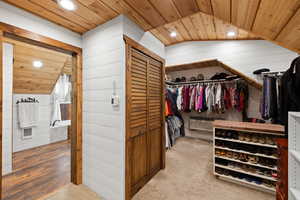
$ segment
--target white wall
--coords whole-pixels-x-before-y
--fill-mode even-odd
[[[81,47],[81,35],[80,35],[60,26],[41,18],[31,14],[25,11],[10,5],[1,1],[0,2],[0,22],[10,24],[45,36],[79,47]]]
[[[214,41],[192,42],[186,42],[166,47],[166,66],[194,62],[211,59],[217,59],[235,69],[251,77],[258,78],[251,73],[255,70],[261,68],[269,68],[273,71],[279,71],[287,69],[292,61],[297,55],[296,53],[264,40],[251,40],[247,41]]]
[[[110,200],[119,200],[124,199],[125,161],[125,124],[124,99],[125,95],[124,91],[125,77],[125,47],[123,39],[123,32],[122,17],[120,16],[90,31],[83,35],[83,183],[99,194],[103,199]],[[120,98],[121,102],[119,108],[114,108],[110,103],[110,98],[113,93],[113,84],[114,80],[116,84],[116,91]]]
[[[13,45],[5,43],[3,45],[3,101],[3,120],[2,135],[3,139],[2,154],[2,171],[3,175],[10,173],[12,170],[12,96],[13,74],[13,70],[12,72],[13,66]]]
[[[125,199],[125,93],[126,89],[125,80],[125,44],[123,38],[123,34],[125,34],[161,56],[164,57],[164,46],[153,36],[148,34],[144,34],[139,27],[133,24],[130,20],[123,16],[118,17],[90,31],[83,35],[83,183],[99,194],[103,199],[110,200],[121,200]],[[111,96],[113,93],[113,82],[116,82],[116,90],[117,94],[120,98],[120,107],[114,108],[111,104]]]
[[[125,16],[123,16],[124,24],[124,34],[131,38],[158,55],[163,58],[165,58],[165,47],[163,43],[155,37],[152,33],[148,32],[144,32],[140,27]]]
[[[51,95],[45,95],[23,94],[14,94],[13,97],[13,152],[16,152],[28,149],[61,141],[66,140],[68,136],[67,131],[67,127],[54,128],[50,128],[50,121],[53,107],[51,102]],[[38,126],[33,127],[32,132],[33,130],[33,136],[31,139],[27,139],[23,140],[22,137],[22,129],[19,128],[18,118],[17,111],[17,106],[16,102],[22,98],[26,99],[27,97],[31,97],[36,98],[39,102],[39,119]]]

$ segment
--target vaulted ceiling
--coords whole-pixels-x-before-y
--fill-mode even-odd
[[[2,0],[56,23],[78,33],[83,33],[111,19],[120,14],[125,14],[139,25],[146,31],[151,31],[158,38],[167,45],[183,41],[195,40],[252,39],[263,38],[295,51],[300,52],[300,0],[75,0],[77,8],[74,12],[66,11],[59,7],[55,0]],[[238,33],[235,38],[231,38],[226,35],[227,30],[233,30]],[[172,30],[179,33],[176,38],[172,38],[169,34]]]
[[[70,74],[72,70],[72,56],[70,55],[47,49],[36,46],[10,39],[6,39],[5,43],[6,42],[13,44],[14,48],[13,80],[13,92],[20,94],[48,94],[52,93],[54,87],[59,77],[59,75],[63,73]],[[35,68],[33,65],[33,61],[40,61],[43,63],[43,67],[39,68]]]

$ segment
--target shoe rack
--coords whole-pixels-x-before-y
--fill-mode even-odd
[[[289,144],[288,145],[289,158],[288,159],[288,180],[289,196],[289,200],[300,200],[300,132],[299,134],[300,126],[300,112],[290,112],[289,115],[288,139]]]
[[[278,178],[277,163],[279,155],[277,150],[276,139],[284,136],[284,128],[280,125],[251,123],[247,122],[236,122],[230,121],[218,120],[213,123],[214,127],[214,138],[213,142],[214,148],[213,147],[214,174],[217,178],[250,187],[259,190],[275,194],[276,190],[276,185]]]

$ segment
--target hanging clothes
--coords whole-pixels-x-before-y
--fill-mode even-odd
[[[281,123],[285,125],[286,131],[286,135],[288,132],[287,133],[288,123],[288,112],[290,111],[294,111],[299,112],[300,110],[300,60],[300,56],[298,57],[292,61],[290,68],[286,71],[282,77],[281,82],[281,102],[280,104],[281,108],[280,115]]]
[[[167,130],[166,134],[168,134],[169,142],[168,141],[169,147],[169,148],[175,144],[175,140],[180,136],[184,137],[185,136],[184,127],[184,121],[182,117],[180,112],[179,112],[177,104],[180,100],[178,102],[178,98],[182,98],[183,96],[178,94],[180,94],[180,89],[183,92],[182,88],[179,88],[172,89],[168,88],[170,89],[166,89],[165,95],[166,97],[165,101],[166,107],[166,116]]]
[[[172,98],[176,98],[174,101],[178,111],[189,112],[193,111],[200,112],[204,112],[225,113],[226,110],[233,109],[244,114],[247,108],[248,102],[248,85],[243,82],[239,82],[233,83],[229,82],[228,84],[220,82],[222,83],[211,83],[205,84],[203,83],[190,85],[186,85],[182,87],[178,87],[176,91],[177,95]]]
[[[279,77],[272,77],[264,76],[263,81],[263,93],[262,98],[261,107],[260,111],[262,115],[262,118],[266,120],[271,119],[273,123],[277,123],[278,121],[278,112],[279,114],[278,107],[278,100],[279,92],[278,90],[280,86],[277,84],[281,83],[275,79],[279,79]]]
[[[183,91],[183,87],[179,87],[178,90],[178,94],[176,102],[178,110],[182,110],[183,96],[182,97]]]
[[[189,107],[190,103],[190,87],[188,86],[184,86],[183,95],[183,102],[182,106],[183,104],[183,109],[181,109],[185,112],[190,112],[190,107],[189,109],[190,105]]]

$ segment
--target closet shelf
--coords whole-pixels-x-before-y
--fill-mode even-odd
[[[260,190],[269,192],[273,194],[276,192],[275,188],[273,187],[268,187],[261,184],[257,184],[253,182],[251,182],[241,179],[236,178],[229,176],[223,175],[216,173],[214,174],[219,177],[221,179],[229,181],[233,183],[237,183],[242,185],[246,185],[252,188],[255,188]]]
[[[297,118],[300,118],[300,112],[289,112],[290,115]]]
[[[240,78],[236,78],[237,79],[230,80],[224,79],[212,80],[208,80],[194,81],[178,82],[166,81],[164,82],[168,85],[188,85],[202,83],[227,83],[239,81],[244,80]]]
[[[274,148],[278,148],[277,147],[276,145],[272,145],[259,143],[249,142],[232,139],[229,139],[225,138],[215,137],[215,139],[220,140],[232,142],[238,143],[249,144],[259,146]]]
[[[267,180],[276,181],[278,180],[272,177],[267,177],[269,176],[262,175],[255,173],[249,172],[242,169],[239,169],[226,166],[218,164],[215,164],[216,167],[218,167],[229,170],[237,172],[244,174],[246,174],[257,177],[262,178]]]
[[[300,190],[299,189],[291,188],[290,187],[290,192],[293,196],[295,200],[300,200]]]
[[[216,146],[215,147],[215,148],[223,150],[231,151],[233,152],[242,153],[250,155],[256,155],[254,156],[264,157],[272,159],[278,159],[278,158],[274,156],[264,155],[266,154],[253,153],[241,150],[238,150],[224,147]]]
[[[295,150],[291,150],[290,153],[296,161],[300,164],[300,152]]]
[[[276,190],[276,186],[278,181],[277,177],[267,176],[273,173],[281,173],[277,166],[278,161],[280,161],[279,157],[272,155],[267,155],[263,153],[265,150],[273,152],[278,151],[277,143],[274,145],[260,143],[250,142],[239,140],[242,136],[249,137],[253,134],[258,138],[263,137],[277,142],[280,137],[284,134],[284,127],[280,125],[267,124],[263,124],[247,122],[226,121],[222,120],[217,120],[213,123],[214,127],[214,153],[214,174],[221,177],[223,179],[228,181],[246,186],[259,190],[275,194]],[[255,148],[259,153],[252,153],[248,151],[247,147],[252,149]],[[258,170],[247,170],[247,166],[255,167]],[[241,154],[243,159],[239,160],[232,157],[240,158]],[[243,179],[240,178],[235,176],[240,174]],[[242,149],[233,149],[236,147],[242,147]],[[251,163],[249,159],[255,160]],[[250,180],[252,182],[248,182],[248,175]],[[268,174],[263,174],[266,170]],[[218,174],[226,174],[227,175],[220,175]],[[234,154],[240,154],[237,156]],[[230,157],[226,157],[227,154]]]
[[[244,164],[257,167],[269,169],[276,171],[277,171],[277,167],[271,167],[259,164],[256,164],[248,162],[244,162],[239,160],[226,157],[222,156],[215,156],[215,158],[218,158],[231,161]]]

